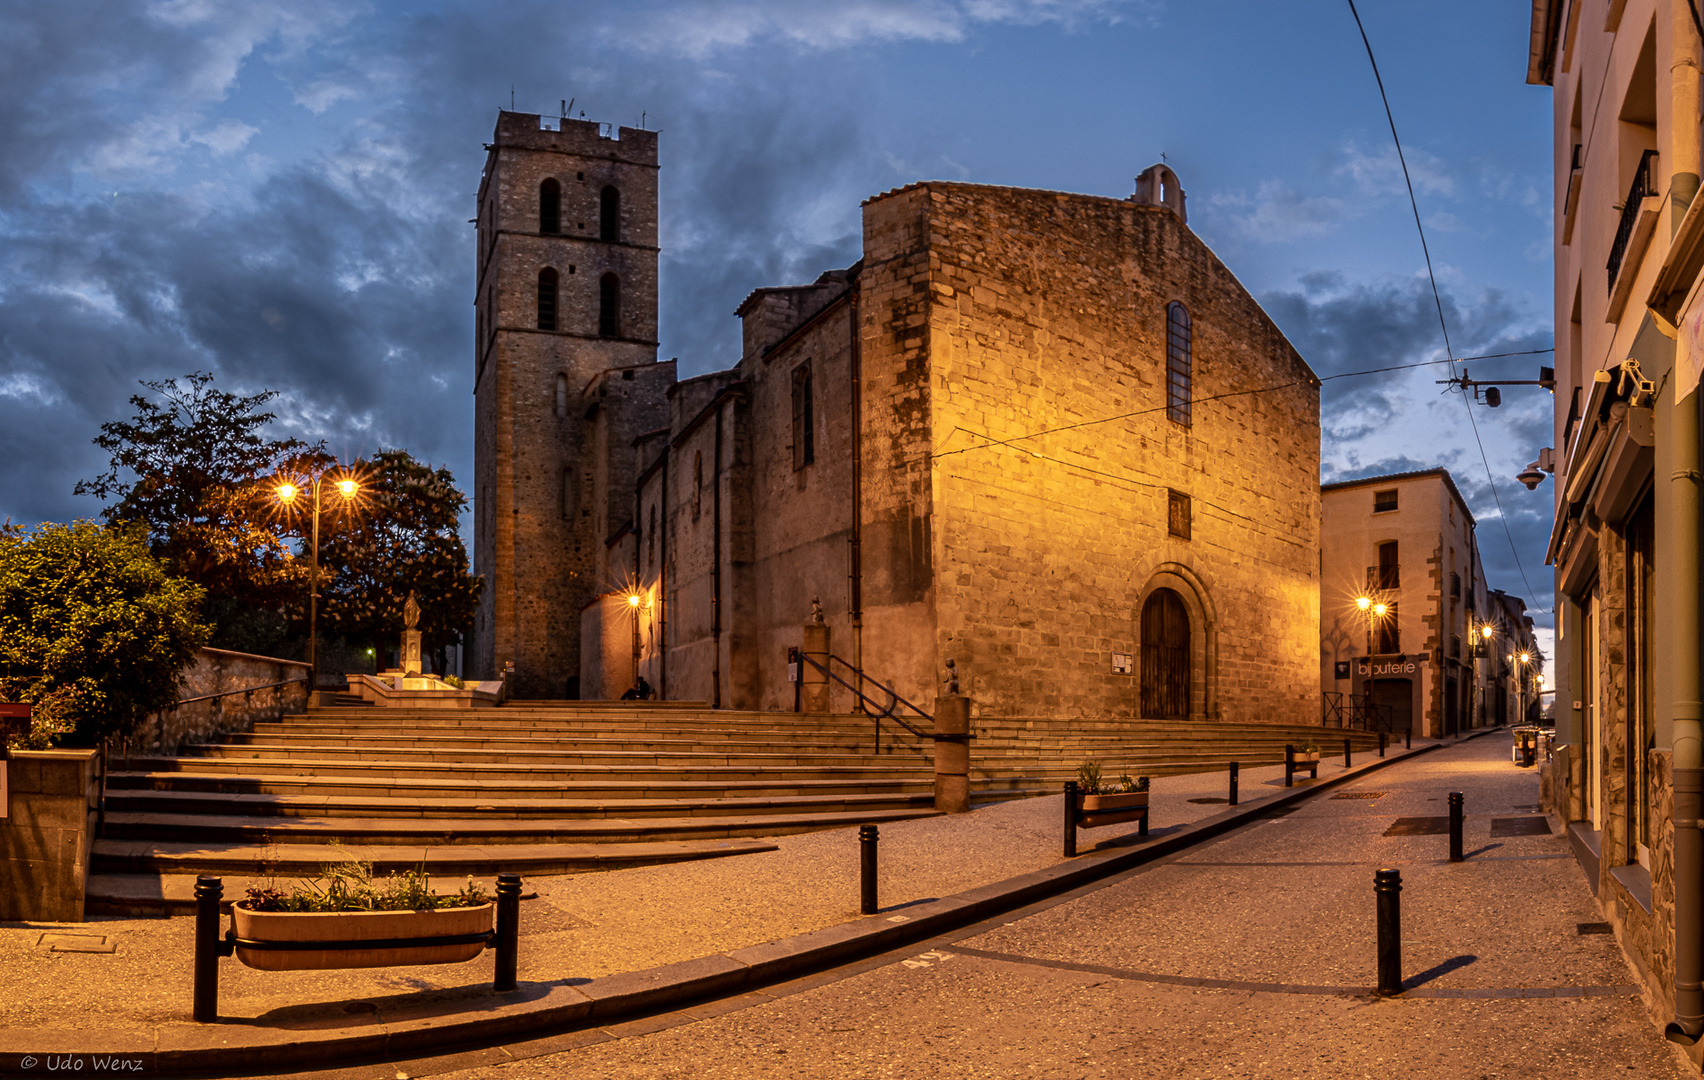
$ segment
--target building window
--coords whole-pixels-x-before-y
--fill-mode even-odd
[[[555,415],[560,418],[567,416],[568,402],[568,379],[564,373],[558,373],[555,378]]]
[[[598,332],[600,337],[613,338],[620,336],[620,314],[619,310],[620,292],[619,278],[613,273],[606,273],[601,277],[599,285],[599,307]]]
[[[1450,658],[1458,660],[1461,659],[1462,647],[1462,641],[1460,635],[1452,635],[1450,642]]]
[[[1374,493],[1374,513],[1393,511],[1398,508],[1398,490],[1393,490],[1378,491]]]
[[[1452,572],[1450,576],[1451,577],[1450,594],[1452,599],[1459,599],[1461,594],[1461,579],[1459,573]]]
[[[1400,588],[1399,546],[1397,541],[1387,541],[1376,545],[1377,561],[1376,567],[1370,569],[1368,587],[1372,590],[1394,590]]]
[[[613,186],[607,186],[602,189],[600,200],[600,239],[607,242],[617,242],[620,238],[620,192]]]
[[[693,492],[691,506],[691,517],[693,521],[698,521],[701,515],[703,484],[702,451],[695,451],[693,466]]]
[[[539,204],[539,232],[545,234],[557,234],[560,230],[561,189],[557,181],[552,178],[544,180],[540,187]]]
[[[1655,747],[1654,639],[1656,631],[1654,599],[1654,499],[1649,494],[1626,526],[1627,622],[1629,631],[1627,684],[1629,693],[1626,765],[1628,853],[1650,870],[1650,849],[1652,845],[1652,817],[1656,793],[1650,771],[1650,756]],[[1532,702],[1535,696],[1529,691],[1526,701]]]
[[[791,378],[792,392],[792,448],[793,466],[795,471],[814,461],[814,413],[810,362],[806,361],[793,369]]]
[[[1401,652],[1398,611],[1398,604],[1393,601],[1388,603],[1387,612],[1382,616],[1374,616],[1370,637],[1369,650],[1374,655],[1393,655]]]
[[[558,277],[555,269],[545,268],[538,274],[537,293],[537,329],[552,331],[557,329],[556,311],[557,307]]]
[[[1188,719],[1190,704],[1190,629],[1188,612],[1180,596],[1172,589],[1155,589],[1144,604],[1141,615],[1141,716],[1146,719]]]
[[[1184,493],[1168,489],[1168,533],[1173,537],[1187,540],[1191,538],[1192,517],[1190,497]]]
[[[1192,375],[1191,324],[1189,314],[1181,303],[1171,302],[1167,308],[1167,418],[1185,426],[1191,425],[1191,385]]]

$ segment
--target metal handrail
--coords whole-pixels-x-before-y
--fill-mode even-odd
[[[254,691],[308,682],[308,677],[304,677],[226,691],[211,694],[179,699],[170,709],[174,710],[183,705],[196,702],[216,699],[237,694],[246,694]]]
[[[864,681],[872,683],[888,694],[890,700],[885,706],[867,695],[859,688],[833,672],[830,667],[819,662],[801,649],[797,654],[801,660],[850,691],[866,704],[880,711],[872,715],[876,725],[878,754],[880,743],[880,721],[885,718],[891,719],[921,740],[933,738],[912,725],[894,711],[903,704],[933,725],[933,717],[899,695],[892,688],[861,672],[842,658],[829,654],[830,663],[837,661]]]
[[[1613,295],[1619,273],[1643,200],[1653,194],[1650,172],[1651,159],[1657,156],[1657,150],[1646,150],[1642,155],[1623,206],[1607,264],[1607,281],[1609,294]]]

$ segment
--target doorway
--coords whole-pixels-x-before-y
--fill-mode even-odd
[[[1151,593],[1143,607],[1140,621],[1141,641],[1141,693],[1142,717],[1152,719],[1188,719],[1190,712],[1190,624],[1187,610],[1181,598],[1172,589],[1160,588]]]

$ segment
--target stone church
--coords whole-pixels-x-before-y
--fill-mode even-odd
[[[793,709],[797,697],[788,656],[820,617],[813,655],[884,703],[889,689],[929,711],[951,657],[980,713],[1310,723],[1319,718],[1319,381],[1271,320],[1187,224],[1183,188],[1164,164],[1145,171],[1128,199],[944,182],[913,183],[864,202],[862,258],[803,285],[756,288],[739,307],[743,348],[733,368],[683,379],[657,353],[657,133],[504,111],[489,149],[478,200],[475,570],[486,580],[475,630],[474,673],[485,677],[513,663],[513,692],[525,698],[616,698],[643,679],[660,697],[745,709]],[[810,689],[838,711],[854,707],[850,692],[835,684]]]

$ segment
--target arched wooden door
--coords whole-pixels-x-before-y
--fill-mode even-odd
[[[1173,590],[1162,588],[1154,591],[1145,602],[1141,615],[1141,716],[1152,719],[1187,719],[1190,714],[1190,629],[1188,612],[1181,598]]]

